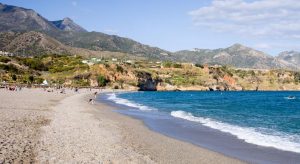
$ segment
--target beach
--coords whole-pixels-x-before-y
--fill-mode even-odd
[[[18,92],[13,92],[2,89],[0,92],[1,102],[0,108],[1,130],[5,133],[1,133],[0,152],[0,163],[6,163],[10,162],[17,163],[21,162],[30,163],[100,163],[98,162],[107,163],[243,163],[243,162],[203,148],[191,144],[167,137],[161,134],[152,131],[145,126],[142,121],[125,116],[113,111],[115,107],[99,102],[92,104],[87,101],[94,96],[94,91],[85,90],[81,90],[77,93],[67,90],[66,94],[61,94],[57,92],[50,93],[46,92],[41,89],[24,89]]]
[[[5,89],[0,89],[0,119],[1,123],[0,130],[0,163],[31,163],[36,161],[35,158],[36,154],[38,153],[36,148],[39,143],[39,139],[42,132],[41,127],[48,125],[51,121],[49,116],[51,113],[51,107],[55,106],[58,102],[71,94],[67,94],[49,93],[42,91],[42,89],[24,89],[21,91],[9,91]]]

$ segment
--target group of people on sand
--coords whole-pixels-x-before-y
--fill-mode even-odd
[[[22,90],[22,86],[12,85],[6,85],[0,88],[4,88],[9,91],[21,91]]]
[[[79,93],[79,87],[65,87],[61,86],[49,87],[51,86],[47,87],[44,86],[42,87],[45,92],[57,92],[62,94],[66,94],[66,90],[74,91],[75,93]],[[21,91],[23,87],[22,86],[14,85],[5,85],[1,86],[1,88],[5,88],[6,90],[13,91]],[[90,98],[89,100],[89,103],[94,104],[95,100],[97,97],[98,92],[94,92],[94,94],[93,92],[94,98]],[[92,88],[86,88],[90,90],[88,91],[92,91]],[[101,89],[100,90],[101,92]]]
[[[77,87],[70,87],[58,86],[52,87],[48,86],[50,87],[43,87],[44,91],[49,92],[54,92],[54,91],[58,92],[62,94],[66,94],[66,90],[75,91],[73,92],[77,93],[79,92],[79,88]]]
[[[75,92],[75,93],[79,93],[79,88],[77,87],[66,87],[58,86],[53,88],[51,87],[45,88],[44,86],[44,91],[50,92],[54,92],[54,90],[59,91],[59,93],[65,94],[66,93],[66,89],[68,89]],[[95,100],[97,97],[98,92],[94,92],[94,94],[93,92],[94,98],[90,98],[88,101],[89,103],[94,104]],[[92,92],[92,88],[88,88],[90,92],[91,90]],[[100,90],[101,92],[101,89]]]

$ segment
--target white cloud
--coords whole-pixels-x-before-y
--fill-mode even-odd
[[[300,0],[258,0],[250,2],[245,0],[213,0],[209,6],[202,7],[196,10],[189,12],[189,15],[192,16],[194,24],[197,26],[207,27],[221,32],[232,32],[249,36],[254,36],[278,38],[282,38],[282,37],[290,39],[293,38],[295,39],[300,38]]]
[[[72,6],[76,7],[77,6],[77,2],[76,1],[72,1]]]

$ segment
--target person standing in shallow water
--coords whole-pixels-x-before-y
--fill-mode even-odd
[[[97,96],[98,92],[95,92],[94,95],[95,99]]]

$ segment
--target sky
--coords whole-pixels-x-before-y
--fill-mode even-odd
[[[228,47],[236,43],[238,43],[263,51],[271,55],[276,55],[282,51],[293,50],[300,51],[300,0],[0,0],[1,3],[33,9],[48,20],[59,20],[68,17],[72,19],[78,24],[89,31],[96,31],[130,38],[139,42],[171,51],[198,48],[212,49]]]

